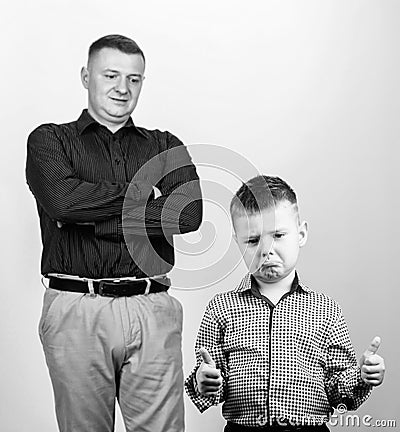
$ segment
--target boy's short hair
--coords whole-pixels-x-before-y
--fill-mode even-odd
[[[104,48],[110,48],[118,50],[126,54],[140,54],[145,62],[144,52],[143,52],[134,40],[124,36],[116,34],[113,34],[102,37],[91,44],[88,55],[89,61],[99,51]]]
[[[279,202],[287,201],[294,205],[294,210],[298,213],[297,197],[294,191],[285,181],[278,177],[259,175],[242,184],[242,185],[236,193],[231,201],[230,208],[230,212],[232,220],[237,216],[256,213],[274,206]]]

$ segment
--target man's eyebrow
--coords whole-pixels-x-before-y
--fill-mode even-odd
[[[108,68],[103,71],[104,72],[108,72],[118,74],[120,74],[120,71],[109,68]],[[131,73],[133,74],[128,74],[128,76],[133,76],[142,77],[142,74],[138,73]]]

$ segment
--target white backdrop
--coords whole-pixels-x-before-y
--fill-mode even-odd
[[[134,118],[135,123],[149,128],[169,129],[187,144],[210,143],[238,152],[265,174],[281,175],[299,194],[301,214],[310,223],[310,238],[298,267],[303,281],[316,290],[323,290],[338,300],[344,310],[358,356],[376,333],[382,337],[381,354],[387,359],[386,381],[359,410],[360,415],[370,414],[374,419],[396,419],[400,426],[398,390],[400,384],[398,323],[399,194],[400,74],[400,3],[395,0],[202,1],[109,1],[15,0],[2,6],[0,22],[2,75],[0,82],[2,99],[1,218],[1,299],[0,303],[1,367],[0,406],[1,430],[7,432],[56,431],[52,392],[37,332],[43,290],[39,280],[40,239],[35,203],[25,184],[24,171],[27,134],[43,122],[64,122],[76,119],[87,102],[78,76],[90,43],[104,34],[119,33],[136,39],[147,57],[146,81]],[[184,366],[187,374],[194,363],[193,343],[206,302],[217,292],[233,288],[244,272],[242,265],[217,284],[198,291],[174,290],[184,307]],[[187,432],[221,431],[224,423],[218,406],[201,416],[186,398]],[[183,269],[190,265],[190,258],[180,253],[173,276],[178,286],[190,288],[195,283]],[[206,206],[206,219],[212,220],[216,233],[229,237],[229,223],[211,204]],[[124,431],[119,417],[116,431]]]

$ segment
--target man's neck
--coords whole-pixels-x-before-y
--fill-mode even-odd
[[[107,123],[97,117],[95,113],[88,107],[88,112],[95,121],[109,129],[113,134],[115,133],[125,125],[129,118],[125,119],[118,123]]]

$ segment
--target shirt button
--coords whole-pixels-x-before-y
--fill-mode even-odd
[[[118,166],[119,165],[121,161],[119,160],[121,159],[117,158],[116,157],[115,162]]]

